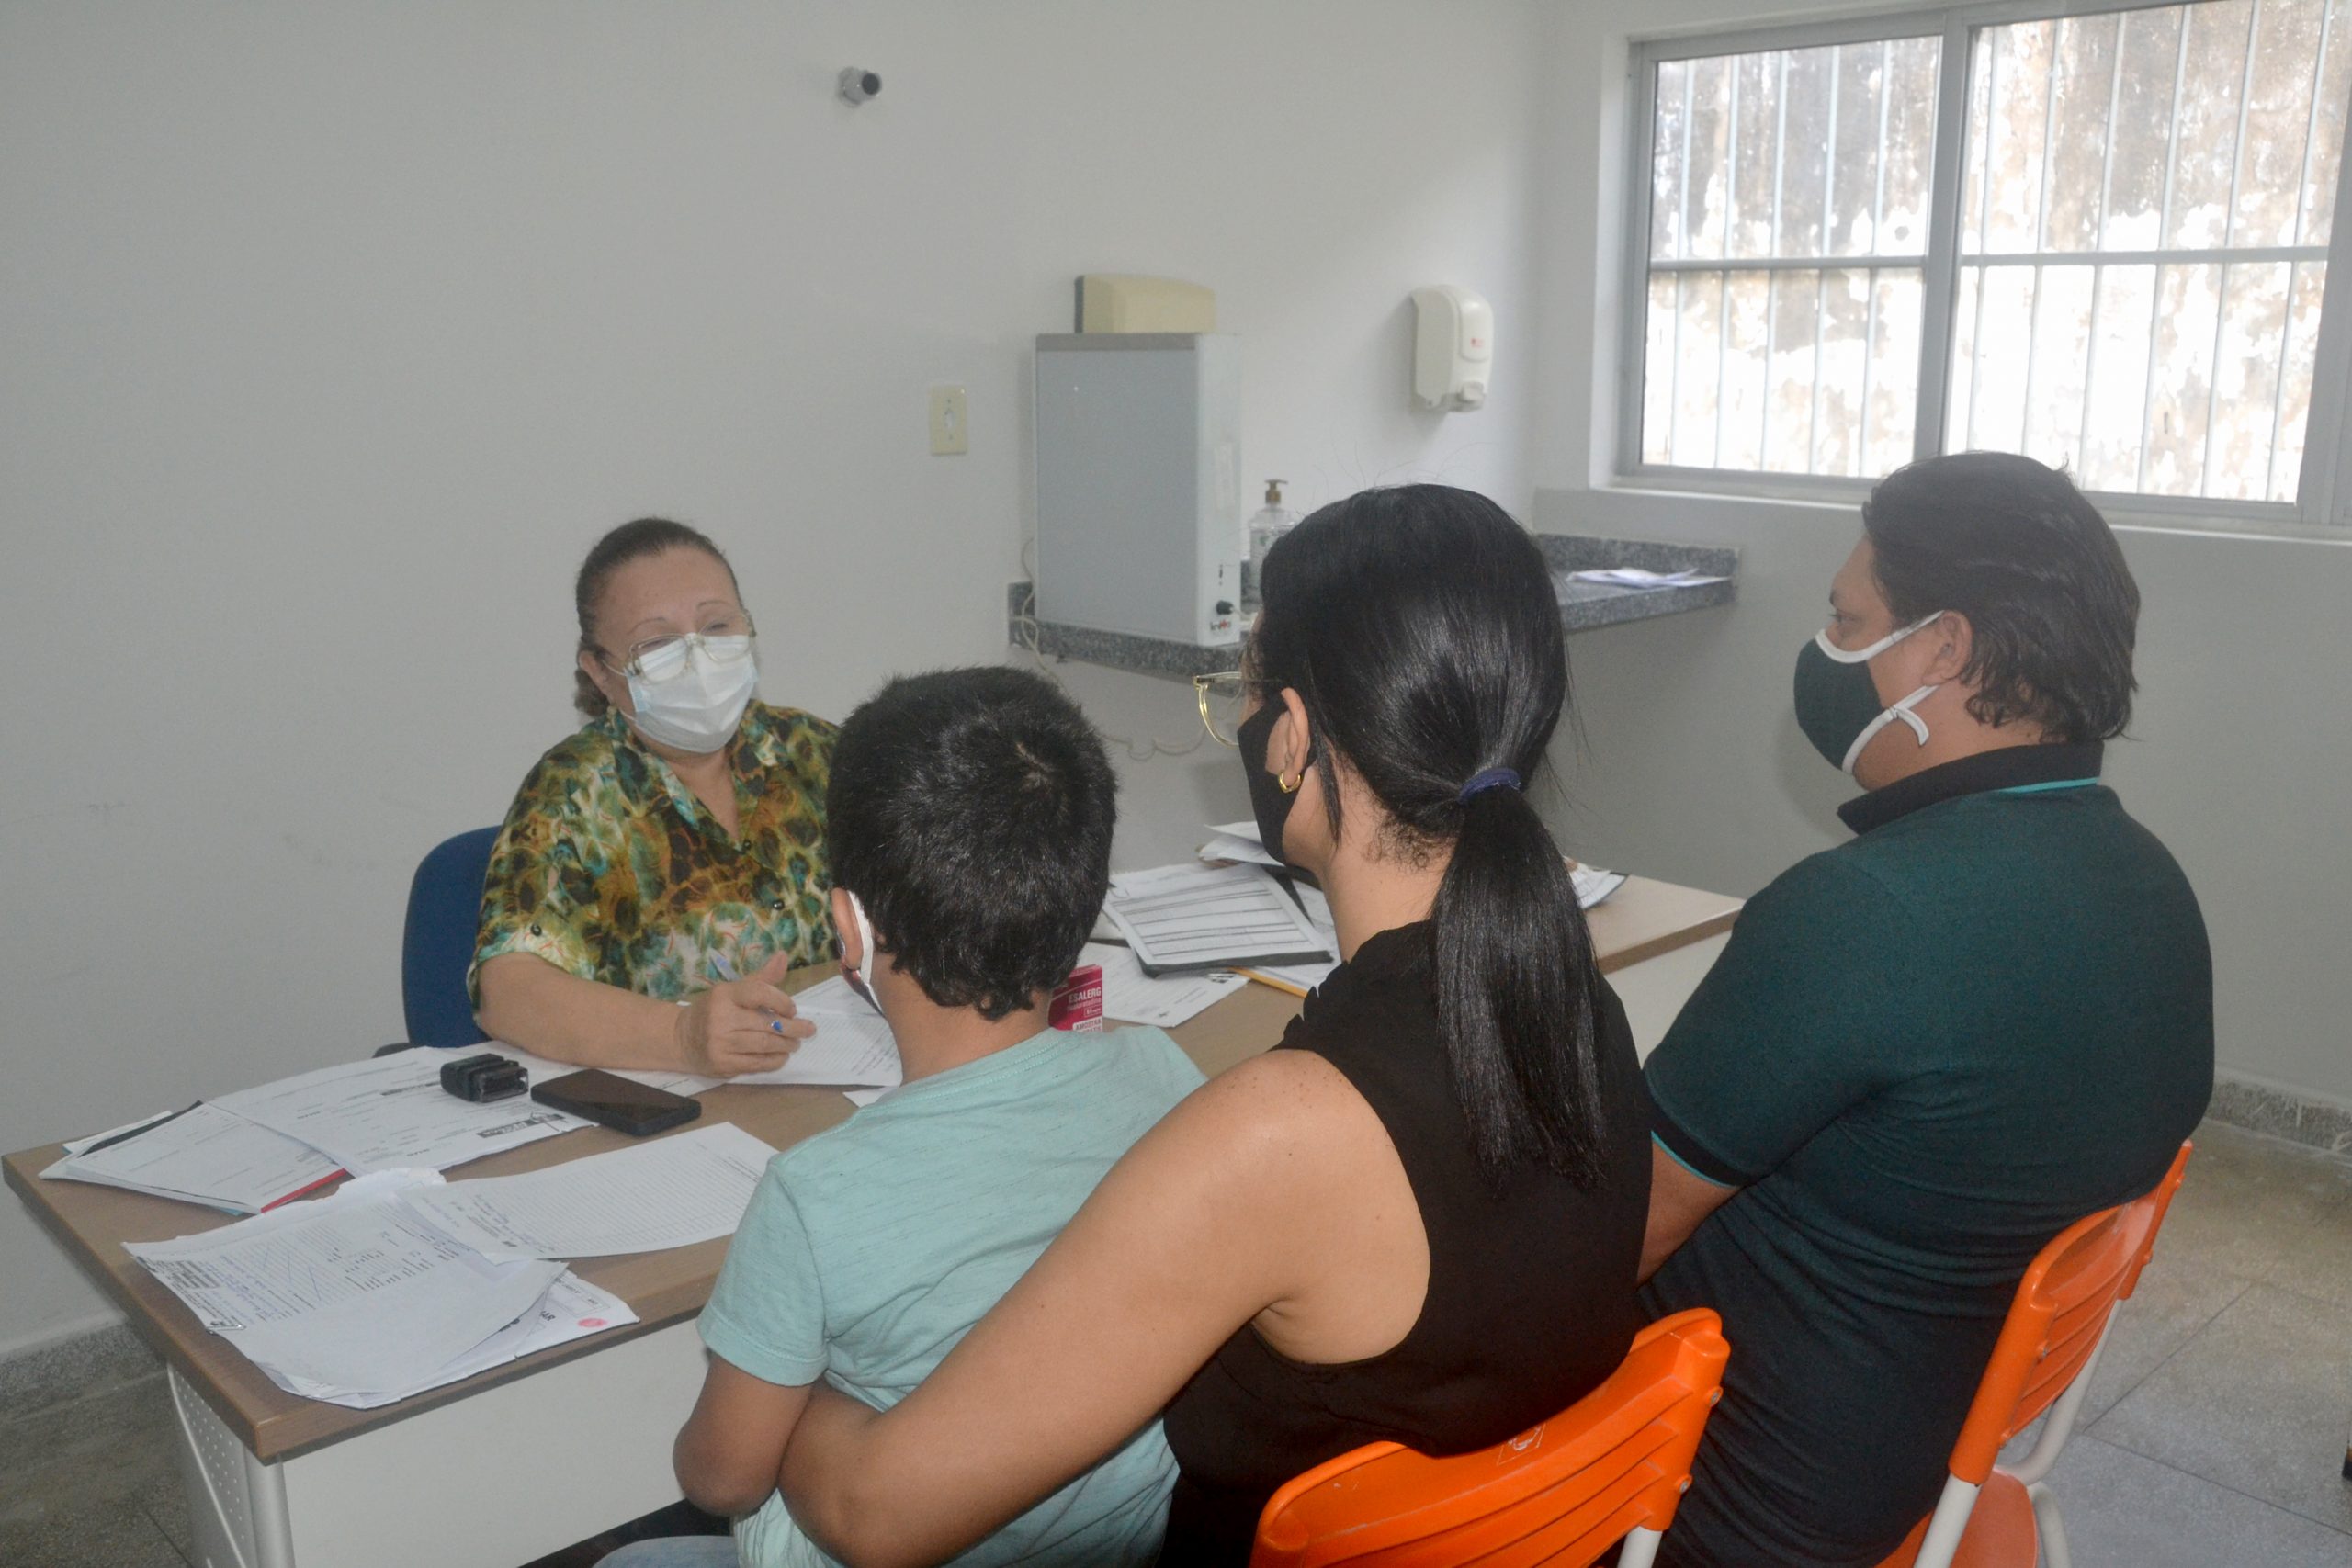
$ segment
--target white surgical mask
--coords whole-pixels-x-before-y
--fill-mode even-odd
[[[707,754],[723,749],[734,736],[759,680],[758,663],[752,636],[734,637],[686,637],[649,659],[638,662],[655,664],[656,674],[631,674],[627,678],[635,713],[629,716],[637,730],[653,741],[690,753]]]
[[[842,964],[842,975],[852,987],[879,1013],[881,1008],[871,986],[870,976],[876,963],[877,953],[873,928],[861,902],[854,892],[848,895],[852,915],[860,941],[860,961],[855,964]]]

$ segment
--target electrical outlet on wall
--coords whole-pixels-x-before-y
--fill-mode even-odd
[[[962,455],[968,451],[966,389],[956,386],[934,386],[930,389],[929,411],[930,449],[933,455]]]

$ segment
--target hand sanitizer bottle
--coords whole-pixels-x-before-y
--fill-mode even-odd
[[[1278,479],[1266,481],[1265,504],[1249,519],[1247,527],[1250,550],[1248,567],[1244,574],[1243,595],[1245,604],[1253,604],[1259,600],[1258,575],[1272,546],[1300,521],[1296,513],[1282,505],[1281,486],[1289,481]]]

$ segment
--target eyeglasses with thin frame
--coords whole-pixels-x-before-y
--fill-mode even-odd
[[[689,652],[697,652],[713,665],[730,665],[750,656],[756,631],[749,612],[740,610],[718,618],[698,633],[670,634],[639,641],[629,648],[625,660],[616,667],[607,660],[607,667],[626,675],[659,682],[683,670]]]
[[[1248,715],[1251,692],[1258,683],[1239,670],[1193,676],[1201,718],[1210,738],[1225,747],[1238,748],[1238,728]]]

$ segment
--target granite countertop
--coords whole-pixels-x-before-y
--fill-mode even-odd
[[[1736,549],[1539,533],[1536,538],[1553,572],[1565,631],[1573,633],[1731,604],[1736,596]],[[1239,660],[1239,644],[1205,647],[1167,639],[1028,620],[1032,590],[1029,582],[1013,582],[1008,589],[1009,640],[1043,655],[1180,678],[1234,670]],[[1641,588],[1575,581],[1574,571],[1627,566],[1659,572],[1692,570],[1726,581],[1687,587]],[[1244,613],[1254,613],[1255,604],[1244,601]]]

